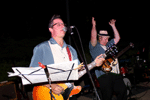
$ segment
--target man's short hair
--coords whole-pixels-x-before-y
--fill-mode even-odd
[[[57,14],[53,15],[50,21],[49,22],[48,28],[53,28],[53,23],[54,25],[53,20],[57,19],[61,19],[60,15],[55,15]]]

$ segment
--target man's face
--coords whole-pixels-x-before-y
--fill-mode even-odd
[[[108,36],[100,36],[99,38],[100,44],[104,45],[105,47],[108,42],[109,38]]]
[[[64,24],[64,22],[60,19],[56,19],[54,20],[53,21],[53,28],[49,28],[50,32],[52,33],[52,37],[56,37],[63,38],[64,37],[66,32],[63,30]]]

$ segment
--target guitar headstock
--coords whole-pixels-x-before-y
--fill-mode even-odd
[[[107,50],[105,52],[106,55],[109,56],[115,56],[117,54],[115,53],[119,53],[118,52],[117,48],[115,44],[111,45],[113,46],[108,46]]]
[[[134,47],[134,45],[131,41],[130,45],[133,49]]]

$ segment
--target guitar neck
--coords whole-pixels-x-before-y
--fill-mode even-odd
[[[85,74],[87,73],[86,69],[83,70],[78,73],[78,77],[80,78]],[[92,65],[94,64],[89,64],[87,65],[88,69],[89,70],[93,69],[95,66]],[[92,61],[92,63],[93,63],[93,62]]]
[[[128,45],[128,46],[118,53],[115,57],[116,58],[120,57],[123,53],[125,53],[130,47],[131,49],[131,45]]]
[[[87,65],[88,69],[89,70],[93,69],[95,66],[95,62],[94,61],[92,62],[91,63]],[[78,77],[80,78],[85,74],[87,73],[86,69],[83,70],[78,73]],[[106,54],[102,54],[99,58],[106,58],[107,55]]]

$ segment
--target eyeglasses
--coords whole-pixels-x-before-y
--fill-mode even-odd
[[[65,24],[63,23],[57,23],[53,24],[53,26],[58,25],[56,26],[61,26],[61,25],[65,26]]]

